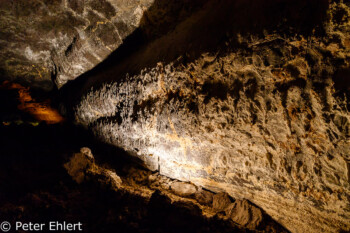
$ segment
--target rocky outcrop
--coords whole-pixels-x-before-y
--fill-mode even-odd
[[[233,221],[241,225],[251,229],[255,229],[259,227],[259,225],[261,225],[263,219],[263,215],[262,211],[258,208],[252,205],[246,200],[237,200],[229,206],[226,211]]]
[[[219,211],[224,211],[231,203],[231,199],[229,195],[227,193],[221,192],[222,193],[217,193],[217,194],[213,196],[213,208]]]
[[[173,182],[175,183],[171,184],[171,188],[174,192],[174,193],[179,195],[182,196],[190,196],[195,194],[196,192],[197,191],[195,186],[191,184],[187,183],[177,182]]]
[[[136,1],[110,0],[93,1],[77,0],[60,0],[56,1],[46,0],[24,0],[14,1],[6,0],[0,2],[0,32],[0,44],[1,48],[0,57],[0,77],[12,80],[16,79],[25,84],[48,90],[52,88],[54,84],[60,87],[68,81],[76,78],[102,61],[123,42],[123,40],[139,26],[143,13],[153,2],[153,0]]]
[[[73,180],[79,184],[91,180],[99,180],[101,184],[102,184],[113,189],[117,189],[121,186],[122,182],[121,178],[113,171],[108,169],[103,168],[97,165],[93,156],[90,149],[86,147],[80,149],[80,153],[76,153],[71,157],[69,162],[63,165],[67,171],[67,173],[71,176]]]
[[[160,222],[153,227],[159,228],[159,232],[164,232],[163,224],[168,228],[173,222],[183,232],[193,232],[193,227],[199,232],[244,232],[248,230],[252,232],[288,232],[269,216],[265,214],[262,210],[245,200],[234,200],[226,193],[221,192],[216,194],[190,183],[172,179],[161,175],[157,172],[152,172],[140,167],[136,164],[121,164],[119,168],[125,172],[112,170],[96,162],[89,148],[84,147],[80,149],[80,153],[74,153],[69,160],[64,166],[71,178],[79,184],[93,184],[97,187],[104,188],[106,192],[114,193],[114,195],[121,195],[134,196],[140,198],[147,203],[149,210],[139,211],[147,216],[139,217],[135,220],[140,224],[136,226],[141,229],[146,227],[142,223],[143,218],[153,217]],[[146,225],[154,221],[151,219],[147,219]],[[200,228],[196,222],[196,218],[200,220]],[[176,232],[180,231],[171,228],[170,232]],[[124,174],[121,177],[116,174]],[[142,209],[144,206],[137,206]],[[168,229],[164,231],[169,232]]]
[[[226,0],[218,4],[210,4],[179,25],[170,33],[151,43],[138,54],[100,74],[90,77],[97,82],[115,80],[96,87],[85,95],[74,109],[76,122],[88,127],[103,141],[122,148],[142,161],[145,166],[169,177],[191,182],[216,192],[225,191],[235,198],[249,200],[261,207],[276,220],[293,232],[333,232],[350,230],[350,185],[350,142],[349,85],[348,78],[350,63],[349,5],[341,2],[330,3],[327,15],[317,18],[317,8],[325,2],[296,2],[297,6],[305,4],[314,4],[311,12],[315,13],[309,21],[302,21],[298,18],[283,18],[287,13],[282,11],[280,20],[288,23],[256,32],[256,25],[265,26],[262,19],[271,15],[255,15],[260,21],[250,21],[234,33],[221,33],[221,27],[210,23],[206,32],[218,31],[217,35],[204,32],[197,37],[193,32],[197,33],[206,17],[211,16],[225,8]],[[187,53],[182,58],[169,60],[187,48]],[[310,22],[320,20],[319,24],[300,26],[296,23]],[[262,9],[280,9],[278,3],[271,4]],[[196,49],[217,45],[217,51]],[[135,75],[125,75],[126,67],[134,71]],[[235,1],[234,6],[241,10],[243,2]],[[146,63],[152,67],[135,72]],[[155,65],[161,54],[168,56]],[[215,37],[216,41],[203,41],[211,36]],[[188,40],[194,42],[190,50],[187,44]],[[176,41],[182,48],[173,48]],[[236,220],[244,222],[245,216]],[[259,216],[254,217],[259,223]]]

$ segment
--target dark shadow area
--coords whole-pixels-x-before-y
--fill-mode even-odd
[[[339,97],[341,98],[346,97],[347,101],[347,109],[350,109],[350,68],[345,68],[347,69],[341,69],[335,72],[334,76],[333,77],[335,92],[335,96]]]
[[[65,85],[60,91],[60,97],[69,109],[79,100],[80,96],[93,86],[96,88],[104,82],[121,81],[127,73],[131,75],[138,74],[143,69],[154,67],[159,62],[167,63],[175,61],[185,64],[190,62],[197,58],[203,53],[224,54],[235,49],[246,46],[244,42],[238,40],[238,34],[248,37],[261,37],[277,33],[283,37],[291,37],[301,35],[305,37],[312,35],[322,35],[324,31],[323,25],[328,7],[328,0],[293,1],[287,0],[270,0],[266,1],[250,0],[215,0],[195,1],[183,0],[170,3],[164,0],[155,0],[152,6],[144,13],[140,26],[128,37],[124,40],[123,44],[104,61],[91,70]]]

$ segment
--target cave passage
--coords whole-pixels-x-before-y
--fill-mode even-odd
[[[0,89],[1,100],[0,105],[2,123],[0,127],[0,219],[11,223],[13,227],[17,223],[19,231],[38,230],[49,231],[49,224],[53,221],[62,223],[80,224],[83,232],[252,232],[256,231],[243,228],[216,216],[208,218],[202,215],[202,210],[196,205],[191,202],[181,200],[174,202],[166,195],[161,192],[162,188],[151,189],[154,193],[147,199],[135,191],[125,190],[113,190],[100,179],[91,179],[81,184],[77,184],[67,172],[64,166],[72,155],[83,147],[88,146],[96,153],[95,157],[100,164],[107,163],[116,169],[118,174],[130,178],[132,186],[139,182],[146,182],[137,178],[137,174],[155,174],[134,164],[123,151],[99,142],[86,130],[63,120],[48,99],[53,96],[46,93],[31,93],[30,89],[14,83],[4,83]],[[271,219],[265,217],[264,223],[261,227],[279,232],[285,230]],[[44,106],[46,111],[39,114],[37,110]],[[33,96],[44,102],[36,101]],[[64,232],[64,228],[57,228]]]
[[[42,226],[42,232],[48,232],[50,223],[62,226],[57,232],[79,231],[88,232],[280,232],[342,233],[350,231],[350,35],[350,0],[174,0],[0,0],[0,231],[26,232]]]

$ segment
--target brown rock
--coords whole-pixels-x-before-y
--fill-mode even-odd
[[[90,148],[86,147],[82,147],[80,150],[80,153],[87,157],[89,159],[93,161],[94,161],[94,157],[92,153]]]
[[[261,224],[263,220],[263,214],[261,210],[248,202],[247,200],[236,200],[235,202],[229,205],[225,211],[227,215],[228,216],[235,222],[243,226],[251,229],[255,229],[259,227]]]
[[[90,169],[94,162],[93,161],[93,157],[89,157],[93,155],[91,153],[88,157],[86,154],[80,153],[75,153],[71,158],[69,162],[64,165],[68,173],[72,178],[74,180],[79,184],[83,182],[86,178],[86,173],[88,169]]]
[[[115,172],[105,168],[99,166],[94,162],[94,158],[90,149],[86,147],[80,148],[80,153],[76,153],[71,157],[70,161],[65,164],[64,165],[68,173],[72,178],[74,180],[79,184],[87,180],[91,179],[96,181],[103,185],[107,186],[113,189],[119,188],[122,184],[122,180]]]
[[[193,184],[182,182],[175,182],[171,184],[171,190],[176,194],[180,196],[182,196],[187,197],[195,194],[197,190],[195,186]]]
[[[219,211],[223,211],[224,210],[232,203],[231,200],[230,196],[226,193],[222,192],[220,193],[218,193],[213,196],[213,208]]]
[[[213,201],[213,198],[214,194],[208,191],[202,189],[198,190],[195,194],[195,199],[201,204],[207,205],[211,205]]]
[[[337,26],[328,20],[334,12],[336,5],[341,5],[348,12],[350,7],[340,1],[300,1],[290,1],[287,14],[302,15],[299,22],[319,22],[325,30],[324,36],[313,34],[307,41],[303,34],[296,37],[285,37],[284,30],[260,34],[250,30],[249,37],[242,35],[226,39],[233,41],[216,45],[213,39],[230,37],[226,32],[221,12],[227,9],[259,10],[251,15],[274,17],[274,12],[261,13],[277,7],[276,1],[269,1],[270,7],[251,7],[244,4],[248,1],[223,1],[220,9],[219,4],[203,5],[202,14],[193,14],[167,34],[154,41],[145,49],[135,53],[120,63],[116,63],[102,74],[91,74],[89,81],[99,83],[104,79],[110,84],[97,85],[83,96],[74,111],[76,121],[91,129],[104,142],[124,149],[132,155],[137,157],[149,168],[174,179],[190,181],[213,191],[223,190],[233,196],[248,198],[293,232],[336,232],[343,229],[350,230],[349,198],[349,150],[349,67],[347,58],[350,54],[341,44],[342,38],[350,38],[347,23]],[[193,34],[193,28],[208,28],[207,19],[212,12],[210,19],[214,36]],[[209,41],[213,52],[208,54],[203,50],[198,51],[188,45],[201,47],[205,41]],[[320,2],[330,10],[323,10],[325,22],[315,16],[316,9],[322,9]],[[183,64],[174,59],[186,53],[190,59],[183,57]],[[338,43],[333,53],[326,47],[333,43]],[[241,11],[225,12],[226,16],[239,15]],[[228,52],[215,53],[216,49],[226,47]],[[231,7],[230,2],[241,3],[241,8]],[[310,14],[300,11],[300,5],[310,10]],[[225,205],[214,201],[215,206],[221,210]],[[160,58],[164,58],[163,66],[156,65]],[[219,36],[219,28],[224,29],[223,36]],[[266,20],[259,21],[252,17],[252,22],[259,23]],[[228,16],[228,28],[233,28]]]
[[[107,182],[112,188],[117,189],[121,187],[122,183],[122,181],[120,177],[114,172],[110,170],[106,170],[104,173],[104,174],[106,177]]]
[[[148,181],[152,183],[156,181],[157,181],[158,175],[156,172],[155,174],[153,174],[149,175],[148,180]]]

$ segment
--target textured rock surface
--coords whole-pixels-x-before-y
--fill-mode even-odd
[[[86,171],[92,168],[92,167],[94,163],[94,158],[89,156],[86,155],[88,154],[82,153],[76,153],[70,160],[69,162],[64,165],[64,166],[68,173],[72,178],[75,181],[79,184],[86,180]]]
[[[338,1],[329,5],[326,21],[321,21],[321,27],[307,28],[309,33],[294,30],[297,24],[290,23],[286,35],[282,29],[287,29],[285,25],[255,34],[251,31],[240,34],[215,34],[215,38],[223,39],[216,53],[203,51],[189,62],[160,63],[152,68],[143,70],[137,74],[120,76],[129,67],[143,66],[139,62],[147,59],[148,65],[160,58],[159,53],[170,57],[184,51],[192,39],[193,47],[202,47],[205,36],[196,37],[192,33],[202,26],[205,17],[216,20],[201,11],[177,27],[173,32],[157,40],[141,52],[122,64],[92,78],[96,80],[117,80],[110,84],[105,84],[85,95],[75,109],[76,121],[92,129],[99,138],[108,143],[123,148],[132,155],[142,160],[147,167],[170,177],[193,182],[210,190],[218,191],[223,190],[235,198],[246,198],[262,208],[275,219],[293,232],[334,232],[350,229],[349,183],[350,179],[350,137],[349,90],[350,50],[349,5]],[[311,18],[292,18],[292,22],[298,22],[305,25],[312,20],[322,20],[313,14]],[[259,17],[271,16],[262,12],[254,17],[259,20],[242,25],[246,29],[263,21]],[[317,1],[311,11],[315,13],[322,2]],[[212,4],[207,12],[217,12],[216,4]],[[259,9],[275,9],[277,3]],[[307,3],[297,1],[295,10]],[[174,41],[181,45],[183,50],[174,48]],[[307,11],[296,11],[309,15]],[[210,31],[213,24],[206,29]]]
[[[288,232],[269,216],[263,216],[262,211],[257,207],[253,206],[245,200],[237,200],[231,206],[231,199],[227,193],[220,193],[215,195],[214,202],[202,202],[204,196],[214,195],[214,194],[190,183],[180,181],[168,178],[140,167],[137,164],[121,163],[118,169],[113,171],[98,162],[96,162],[89,148],[84,147],[80,149],[80,153],[74,153],[71,157],[68,163],[64,165],[69,175],[76,181],[85,185],[94,184],[95,188],[99,187],[106,189],[99,195],[103,195],[111,191],[115,195],[124,194],[122,195],[140,197],[147,205],[147,210],[144,209],[144,203],[137,202],[133,203],[140,209],[136,211],[117,212],[127,218],[129,213],[138,216],[134,221],[139,224],[131,224],[137,229],[129,232],[155,232],[147,228],[158,228],[157,232],[238,232],[245,232],[248,230],[252,232]],[[154,219],[159,223],[153,224]],[[115,197],[107,199],[120,199]],[[204,195],[192,195],[195,193]],[[118,177],[117,173],[123,175]],[[127,200],[123,198],[122,203]],[[135,205],[128,205],[131,208]],[[176,229],[171,225],[176,225]],[[97,154],[96,161],[99,159]],[[219,204],[220,208],[216,208]],[[142,221],[146,219],[145,223]]]
[[[118,232],[173,233],[186,232],[216,233],[247,232],[244,227],[233,225],[229,219],[222,219],[215,216],[215,212],[208,216],[209,207],[197,205],[195,200],[187,199],[177,196],[159,187],[152,186],[139,179],[129,183],[132,173],[140,173],[139,177],[146,173],[151,175],[151,171],[126,169],[133,172],[121,177],[124,181],[119,188],[117,185],[119,171],[113,172],[98,162],[102,156],[106,157],[106,152],[94,148],[95,144],[87,137],[86,132],[64,125],[49,125],[41,124],[35,127],[11,126],[0,126],[0,137],[2,143],[0,149],[0,218],[5,219],[14,225],[16,221],[27,222],[47,222],[53,219],[63,219],[67,222],[82,222],[83,232],[99,233]],[[85,145],[91,145],[96,161],[94,165],[101,169],[95,169],[93,173],[89,168],[85,173],[90,173],[88,178],[81,186],[73,181],[63,166],[70,158],[75,158],[71,155]],[[267,218],[266,225],[267,232],[280,232],[284,231],[273,221]],[[85,148],[79,154],[85,154],[80,158],[91,158],[91,151]],[[153,174],[159,182],[168,182],[168,178]],[[159,193],[153,193],[158,189],[162,191],[161,198]],[[42,232],[49,232],[49,228],[44,228]],[[117,165],[128,165],[123,161]],[[95,171],[105,171],[99,174]]]
[[[196,192],[195,197],[199,203],[206,205],[212,204],[213,198],[213,193],[210,192],[206,190],[200,189]]]
[[[197,191],[195,186],[191,184],[187,183],[178,182],[174,182],[170,187],[174,192],[175,193],[181,196],[190,196],[195,194],[196,192]]]
[[[139,26],[144,11],[152,4],[153,0],[132,1],[116,0],[87,1],[83,0],[21,0],[15,1],[5,0],[0,2],[0,73],[1,78],[12,79],[16,78],[39,88],[49,89],[53,87],[52,78],[58,87],[82,74],[92,68],[103,60],[121,44],[123,40]]]
[[[248,228],[254,229],[258,228],[261,224],[263,220],[263,215],[262,211],[258,208],[252,205],[246,200],[237,200],[229,206],[226,211],[227,215],[235,222],[239,224]]]
[[[90,149],[86,147],[82,147],[79,153],[75,153],[70,159],[64,166],[67,171],[67,173],[71,176],[73,180],[80,184],[85,181],[92,180],[98,180],[106,186],[110,187],[113,189],[117,189],[121,186],[122,182],[121,178],[113,171],[101,167],[95,163],[95,159]]]
[[[218,193],[213,196],[213,202],[212,204],[214,209],[219,210],[217,211],[222,211],[226,209],[231,203],[231,200],[228,194],[226,193],[220,192],[222,193]]]

